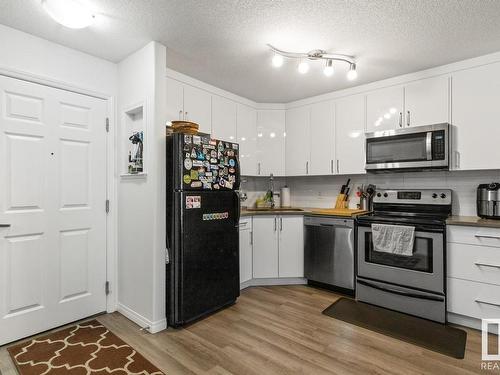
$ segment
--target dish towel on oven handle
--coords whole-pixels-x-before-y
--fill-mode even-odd
[[[382,224],[371,224],[372,234],[372,239],[374,250],[379,252],[383,252],[407,256],[413,256],[413,251],[415,232],[415,228],[410,226],[406,226]]]

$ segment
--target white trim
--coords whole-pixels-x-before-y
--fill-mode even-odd
[[[0,66],[0,75],[71,92],[106,100],[107,104],[107,114],[110,124],[110,130],[107,137],[106,152],[107,178],[107,197],[110,201],[110,211],[106,216],[106,278],[110,283],[111,291],[106,297],[106,312],[111,312],[116,311],[118,300],[117,251],[117,220],[118,216],[117,211],[117,191],[118,187],[117,180],[115,176],[116,168],[116,113],[115,96],[111,94],[98,92],[70,84],[65,82],[42,76],[33,74],[3,66]]]
[[[448,312],[447,315],[447,319],[448,323],[451,323],[466,327],[472,328],[477,330],[481,330],[481,320],[479,319],[453,313]]]
[[[120,174],[120,178],[123,180],[136,179],[145,179],[147,178],[147,174],[146,172],[143,172],[134,174],[126,173]]]
[[[147,319],[141,315],[130,308],[120,303],[118,303],[117,311],[147,331],[153,334],[161,331],[167,329],[167,323],[166,318],[156,321],[151,321]]]
[[[307,279],[303,278],[259,278],[257,279],[252,279],[247,281],[240,284],[240,290],[253,286],[269,286],[292,285],[307,285]]]

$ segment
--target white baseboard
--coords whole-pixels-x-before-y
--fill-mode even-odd
[[[156,321],[151,321],[147,319],[133,310],[126,306],[120,303],[118,303],[117,311],[135,323],[149,332],[153,334],[161,331],[167,329],[167,323],[166,318]]]
[[[480,319],[474,318],[453,313],[447,313],[447,322],[471,328],[481,331],[482,329],[482,320]],[[490,333],[498,335],[498,331],[496,329],[494,325],[489,325],[489,331]]]
[[[303,278],[260,278],[256,279],[252,279],[247,281],[240,284],[240,290],[253,286],[268,286],[291,285],[303,285],[307,284],[307,279]]]

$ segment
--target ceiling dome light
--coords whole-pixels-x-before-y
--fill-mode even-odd
[[[356,79],[358,75],[356,69],[356,65],[351,63],[350,68],[347,74],[347,79],[350,80],[354,80]]]
[[[280,54],[275,54],[272,59],[272,65],[277,68],[282,66],[283,64],[284,59],[283,56],[279,55]]]
[[[327,60],[326,63],[326,65],[323,71],[324,75],[328,77],[333,75],[334,71],[333,65],[333,61],[331,60]]]
[[[304,74],[306,74],[309,70],[309,64],[307,62],[303,61],[299,63],[298,68],[299,73]]]
[[[93,13],[84,5],[79,0],[42,0],[42,5],[45,11],[57,22],[66,27],[76,29],[81,29],[91,25],[95,17]]]

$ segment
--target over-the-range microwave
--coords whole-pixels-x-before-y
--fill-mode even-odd
[[[370,172],[404,171],[409,170],[432,170],[436,169],[449,170],[450,148],[450,125],[446,123],[432,125],[412,127],[400,129],[378,131],[366,133],[366,162],[365,169]]]

